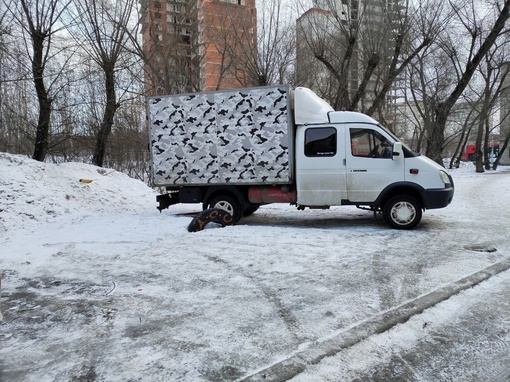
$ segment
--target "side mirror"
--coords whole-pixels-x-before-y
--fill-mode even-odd
[[[403,147],[401,142],[396,142],[393,144],[392,159],[394,160],[399,158],[403,158]]]

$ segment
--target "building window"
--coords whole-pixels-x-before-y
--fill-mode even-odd
[[[337,151],[337,133],[335,128],[331,127],[327,127],[325,128],[310,128],[305,131],[305,155],[309,157],[328,157],[335,156]]]
[[[221,2],[225,2],[239,5],[245,5],[245,0],[220,0]]]

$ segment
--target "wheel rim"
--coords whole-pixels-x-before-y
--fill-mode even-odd
[[[219,201],[212,207],[222,209],[226,211],[231,215],[233,216],[234,214],[234,210],[233,206],[229,202],[223,201]]]
[[[391,217],[394,222],[399,225],[406,225],[412,223],[416,217],[417,213],[415,207],[411,203],[403,201],[404,202],[399,202],[394,205],[391,210]]]

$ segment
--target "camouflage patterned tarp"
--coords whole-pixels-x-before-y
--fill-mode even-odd
[[[291,182],[290,145],[293,137],[288,85],[267,87],[156,97],[148,98],[148,107],[153,184],[159,186],[222,184],[283,184]]]

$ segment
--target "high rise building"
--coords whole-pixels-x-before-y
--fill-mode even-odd
[[[254,77],[244,63],[256,55],[256,13],[255,0],[201,0],[199,4],[199,22],[200,76],[202,90],[230,89],[254,85]]]
[[[145,71],[145,87],[148,94],[166,94],[236,88],[254,85],[253,76],[243,63],[247,61],[247,56],[256,54],[256,14],[255,0],[140,0],[143,50],[146,58]]]
[[[394,38],[396,27],[391,25],[391,20],[398,21],[399,0],[313,0],[313,7],[301,15],[297,22],[296,76],[298,85],[312,87],[337,108],[352,108],[362,111],[368,109],[376,95],[376,87],[387,69],[392,50],[391,38]]]
[[[141,11],[142,41],[145,62],[144,71],[145,88],[148,95],[180,93],[200,90],[198,86],[199,80],[199,69],[197,49],[198,35],[197,8],[192,1],[184,0],[140,0]]]

